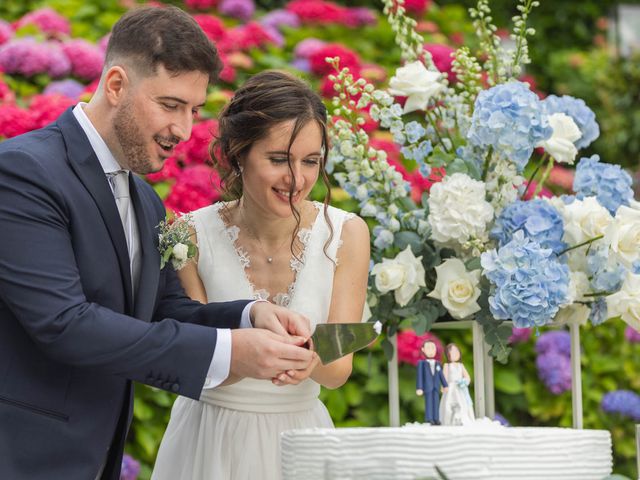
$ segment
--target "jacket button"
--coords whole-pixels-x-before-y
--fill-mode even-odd
[[[171,385],[171,391],[175,393],[177,393],[179,390],[179,384],[177,383],[175,383]]]

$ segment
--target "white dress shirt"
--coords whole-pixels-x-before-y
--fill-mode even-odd
[[[203,388],[208,389],[216,387],[228,377],[230,369],[231,353],[231,334],[230,329],[218,328],[216,345],[211,363],[209,367]],[[124,169],[119,164],[83,110],[86,103],[81,102],[73,109],[73,113],[87,137],[97,157],[106,176],[110,174]],[[242,328],[251,328],[250,315],[250,310],[255,301],[246,305],[242,312],[240,326]],[[129,246],[129,258],[131,259],[140,254],[139,250],[133,242]],[[130,218],[135,221],[135,213],[131,204]]]

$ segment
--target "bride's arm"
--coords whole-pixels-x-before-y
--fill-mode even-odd
[[[338,265],[334,275],[331,304],[329,312],[328,322],[351,323],[361,322],[367,288],[370,254],[370,240],[368,227],[364,221],[357,216],[345,222],[342,229],[342,244],[338,251]],[[338,388],[346,382],[352,371],[352,353],[325,366],[318,364],[310,375],[312,379],[328,388]]]
[[[176,272],[178,277],[185,292],[190,298],[201,303],[206,304],[207,302],[206,292],[197,270],[197,265],[199,257],[199,251],[192,261],[188,262],[183,268]],[[195,230],[189,228],[194,243],[197,245],[197,236]]]

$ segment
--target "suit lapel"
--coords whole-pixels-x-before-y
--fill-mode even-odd
[[[133,303],[131,282],[130,263],[125,235],[114,197],[105,174],[84,132],[76,120],[70,108],[62,114],[57,123],[62,133],[66,146],[70,165],[94,200],[108,231],[115,249],[123,283],[127,312],[133,312]],[[86,228],[91,228],[88,224]]]
[[[140,279],[137,287],[134,313],[134,317],[147,321],[151,320],[156,297],[159,278],[160,255],[157,246],[157,238],[155,226],[151,223],[155,217],[152,205],[143,196],[136,185],[140,180],[132,174],[130,185],[131,198],[137,221],[140,239],[141,259]]]

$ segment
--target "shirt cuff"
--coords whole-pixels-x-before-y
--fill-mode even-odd
[[[259,299],[247,304],[243,310],[241,315],[240,328],[252,328],[253,326],[250,319],[250,314],[251,308],[255,303],[260,302],[264,302],[267,300]]]
[[[203,388],[204,389],[211,389],[216,387],[226,380],[230,372],[231,352],[231,333],[230,329],[217,329],[217,339],[213,355]]]

